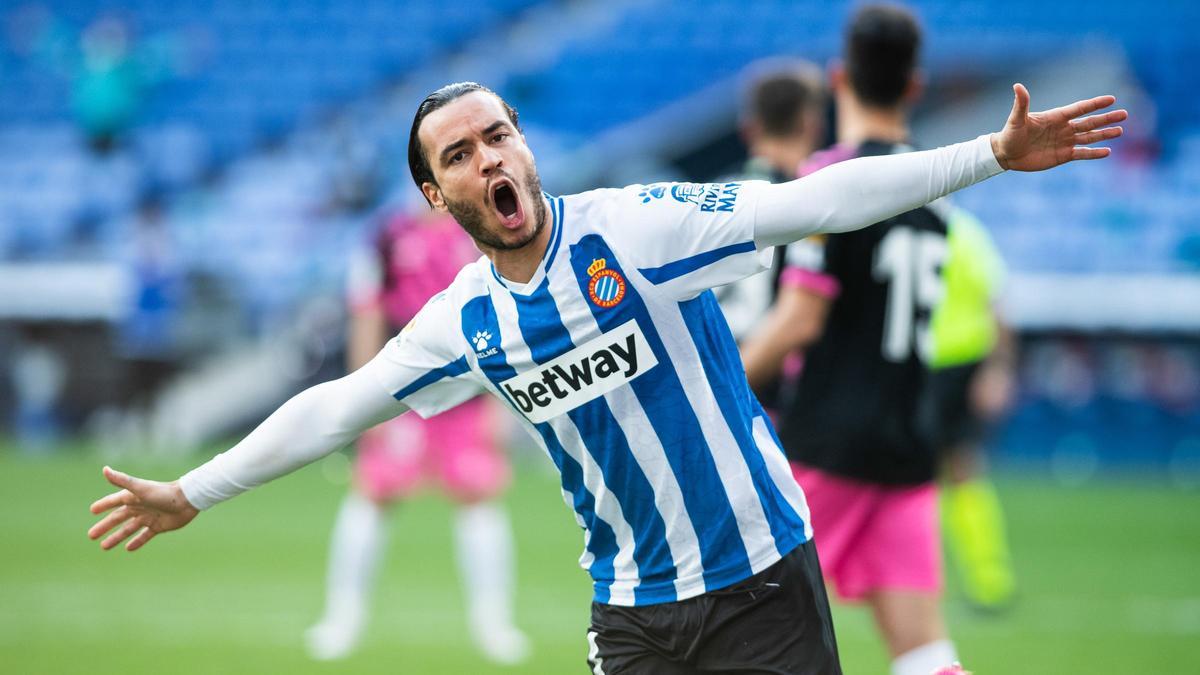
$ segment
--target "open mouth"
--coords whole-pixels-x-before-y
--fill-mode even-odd
[[[520,225],[521,207],[513,185],[508,179],[502,179],[495,184],[492,190],[492,199],[501,221],[507,227],[514,228]]]

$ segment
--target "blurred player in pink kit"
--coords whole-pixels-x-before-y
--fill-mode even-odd
[[[444,490],[458,505],[455,527],[457,550],[472,637],[486,658],[507,664],[521,662],[529,652],[526,637],[513,625],[513,543],[507,514],[496,500],[508,486],[511,471],[496,438],[496,419],[488,401],[478,398],[429,419],[403,415],[366,432],[359,441],[352,489],[342,504],[332,537],[324,617],[306,633],[310,655],[321,660],[343,658],[355,648],[366,625],[369,594],[384,547],[386,508],[430,482]],[[353,371],[369,361],[433,296],[449,285],[461,268],[481,255],[452,217],[440,214],[402,215],[390,217],[370,247],[352,261],[348,287],[351,318],[348,343],[348,369]]]

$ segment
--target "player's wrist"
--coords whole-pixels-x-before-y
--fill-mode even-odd
[[[203,465],[185,474],[169,484],[180,500],[190,508],[199,512],[207,509],[221,501],[218,497],[214,497],[211,490],[204,484]]]
[[[168,483],[172,496],[173,503],[179,507],[180,512],[184,513],[188,513],[193,517],[198,514],[200,510],[188,497],[181,484],[180,480],[176,480]]]
[[[1009,165],[1007,155],[1004,150],[1001,141],[1002,132],[994,132],[989,135],[989,139],[992,152],[999,166],[1004,170],[1009,170]]]

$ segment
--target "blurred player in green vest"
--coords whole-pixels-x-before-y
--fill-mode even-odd
[[[984,226],[965,210],[954,208],[948,222],[948,254],[943,269],[944,295],[932,317],[933,349],[925,419],[935,447],[942,452],[942,471],[946,485],[942,494],[943,520],[947,544],[965,595],[972,604],[983,609],[1001,609],[1012,600],[1015,588],[1002,511],[994,489],[986,477],[982,441],[988,426],[1006,411],[1013,393],[1014,339],[999,319],[994,306],[1005,275],[1003,262]]]

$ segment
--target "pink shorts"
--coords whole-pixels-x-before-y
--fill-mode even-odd
[[[468,502],[491,499],[500,495],[509,484],[511,473],[506,457],[494,440],[495,429],[485,399],[477,398],[427,420],[415,414],[402,415],[367,432],[359,441],[354,480],[364,494],[375,501],[386,502],[407,497],[429,480],[436,479],[447,493],[457,501]]]
[[[841,600],[860,600],[875,590],[909,590],[939,594],[942,587],[942,572],[937,491],[933,483],[910,486],[890,486],[851,480],[793,462],[793,474],[805,492],[810,509],[815,541],[823,574]]]

